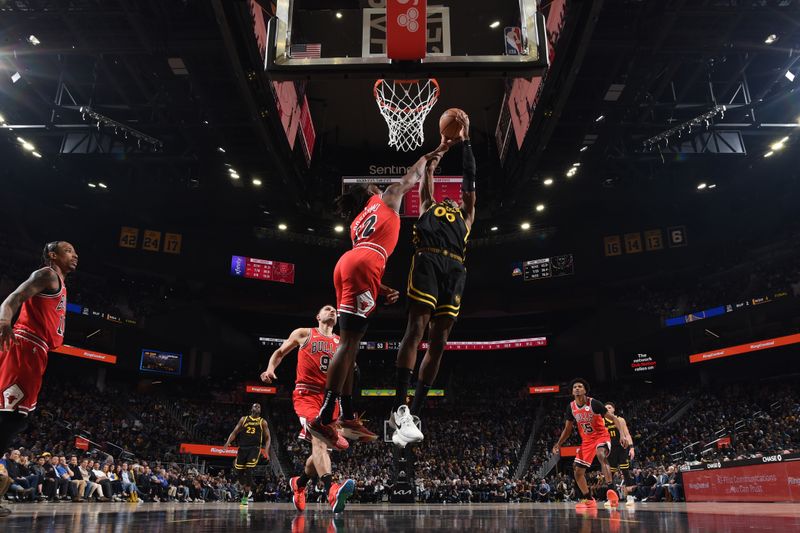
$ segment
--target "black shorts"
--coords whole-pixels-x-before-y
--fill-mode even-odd
[[[412,258],[412,263],[408,280],[407,295],[411,301],[422,304],[431,308],[433,312],[433,317],[446,316],[455,318],[459,315],[462,296],[466,280],[466,270],[464,264],[458,261],[435,253],[425,252],[416,252]]]
[[[261,451],[260,447],[255,446],[238,447],[237,456],[234,463],[234,468],[240,470],[257,466],[260,457]]]
[[[624,448],[620,445],[612,442],[611,450],[608,457],[609,465],[613,471],[620,470],[626,470],[630,467],[628,450]]]

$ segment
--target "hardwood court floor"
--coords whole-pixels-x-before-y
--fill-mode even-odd
[[[800,504],[692,503],[688,504],[642,503],[613,512],[603,509],[587,514],[576,513],[571,505],[561,504],[377,505],[352,505],[334,519],[328,507],[310,503],[305,513],[299,515],[290,504],[255,503],[243,508],[236,504],[207,503],[201,504],[148,503],[144,504],[12,504],[13,514],[0,520],[0,532],[57,532],[160,533],[183,531],[194,533],[230,533],[240,531],[336,532],[442,530],[497,532],[524,531],[599,533],[621,533],[633,531],[660,532],[715,532],[764,531],[783,532],[800,531]]]

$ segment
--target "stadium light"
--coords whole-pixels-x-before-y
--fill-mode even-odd
[[[581,147],[579,151],[581,152],[585,152],[590,147],[586,146],[582,146],[584,147]]]
[[[103,189],[107,189],[108,188],[107,185],[102,182],[98,182],[98,186]]]
[[[41,43],[38,38],[34,35],[30,35],[27,40],[28,40],[29,43],[34,46],[38,46]]]
[[[493,226],[489,229],[494,232],[499,230],[498,226]]]
[[[218,147],[217,150],[218,152],[222,153],[226,153],[226,150],[222,147]]]
[[[278,225],[278,229],[282,231],[284,231],[288,228],[286,224],[281,223],[281,224]]]
[[[342,12],[336,12],[335,17],[338,19],[342,19],[343,17],[343,16]]]
[[[777,142],[776,142],[771,145],[770,148],[773,151],[778,151],[784,148],[784,142],[786,142],[782,140]]]
[[[4,123],[6,122],[4,117],[1,113],[0,116],[0,124],[6,124]]]
[[[262,185],[262,181],[260,179],[256,178],[255,178],[253,179],[252,180],[252,184],[255,186],[260,186]]]
[[[526,222],[523,222],[520,226],[522,230],[526,230],[530,229],[530,223]]]
[[[605,116],[601,114],[595,120],[595,122],[600,122],[604,120],[605,118]]]
[[[706,188],[707,186],[708,185],[704,182],[702,182],[698,184],[697,187],[698,190],[702,190]]]
[[[39,152],[35,151],[33,151],[32,154],[33,155],[38,158],[41,158],[42,156]]]
[[[96,184],[92,183],[88,183],[88,186],[91,188],[96,188],[97,186]]]
[[[778,36],[775,34],[769,34],[765,39],[764,43],[770,45],[768,44],[772,44],[778,40]]]
[[[537,212],[541,212],[544,211],[545,207],[545,205],[543,204],[537,204],[535,209],[536,209]]]
[[[499,27],[500,25],[500,21],[496,21],[498,20],[494,21],[490,24],[490,28],[495,29]]]
[[[771,157],[774,153],[773,151],[769,151],[765,153],[763,157],[766,158]]]
[[[543,183],[545,186],[551,186],[554,182],[555,181],[551,178],[548,178],[544,180]]]
[[[707,187],[710,189],[712,189],[716,188],[716,184],[711,184]]]
[[[338,233],[340,233],[344,231],[344,227],[341,225],[337,225],[334,227],[334,231]]]
[[[23,142],[22,146],[25,150],[33,152],[34,150],[35,152],[35,146],[32,144],[28,142],[24,143]]]

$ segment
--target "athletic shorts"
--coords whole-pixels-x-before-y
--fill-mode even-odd
[[[587,468],[591,467],[596,455],[597,448],[602,447],[606,447],[607,451],[611,449],[611,441],[606,437],[598,439],[587,440],[583,440],[576,454],[575,461],[575,465]]]
[[[300,422],[301,430],[298,438],[311,442],[311,435],[307,433],[306,428],[307,423],[317,418],[322,407],[325,395],[321,392],[315,392],[295,389],[293,393],[293,405]],[[338,403],[334,407],[333,419],[337,419],[339,415],[339,408]]]
[[[430,252],[416,252],[413,257],[408,279],[407,294],[409,300],[429,307],[433,312],[432,317],[445,316],[456,319],[460,311],[461,302],[466,280],[466,270],[464,264],[454,259]]]
[[[352,249],[341,256],[334,270],[334,282],[337,300],[337,309],[340,314],[347,314],[366,319],[375,310],[381,280],[385,269],[385,260],[382,254],[370,248],[365,247]]]
[[[611,450],[609,456],[609,464],[612,470],[626,470],[630,468],[628,448],[627,450],[620,445],[616,445],[612,444]]]
[[[48,360],[48,350],[45,345],[19,332],[15,332],[17,343],[12,345],[8,351],[0,352],[0,394],[0,411],[7,412],[17,412],[26,415],[36,408],[37,402]]]
[[[234,463],[234,469],[240,470],[257,466],[261,453],[261,448],[257,446],[246,446],[242,447],[238,447],[237,456]]]

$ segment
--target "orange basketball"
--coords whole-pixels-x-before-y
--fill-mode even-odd
[[[457,122],[456,117],[460,114],[466,115],[463,110],[456,108],[450,108],[441,115],[439,122],[440,133],[447,139],[453,139],[459,137],[461,130],[461,125]]]

